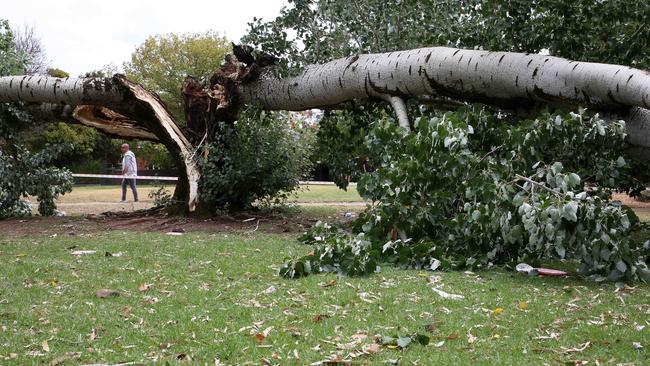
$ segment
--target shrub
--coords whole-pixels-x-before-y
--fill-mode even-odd
[[[72,176],[68,170],[50,166],[50,163],[66,145],[48,146],[42,151],[35,153],[29,151],[20,146],[15,145],[12,152],[6,150],[0,151],[0,218],[24,216],[32,211],[21,198],[31,195],[37,197],[39,204],[38,210],[41,215],[48,216],[57,214],[55,201],[59,195],[72,191]]]
[[[21,199],[29,195],[36,196],[39,202],[39,214],[44,215],[56,215],[56,208],[54,200],[60,195],[71,190],[72,177],[67,170],[49,167],[50,162],[71,146],[66,144],[55,146],[46,145],[41,151],[34,153],[17,143],[16,135],[20,129],[32,125],[33,121],[30,115],[24,111],[19,103],[0,103],[0,218],[31,215],[31,205],[26,201]],[[24,68],[26,60],[26,56],[16,50],[13,37],[8,22],[0,19],[0,75],[20,74]]]
[[[155,190],[149,192],[148,197],[154,200],[153,201],[154,207],[166,207],[172,204],[172,196],[165,186],[161,185]]]
[[[310,128],[300,129],[291,129],[285,114],[264,112],[256,108],[250,108],[240,113],[238,120],[233,124],[220,123],[216,129],[213,140],[207,147],[207,158],[202,158],[201,165],[203,174],[199,183],[199,192],[201,199],[214,209],[240,209],[248,207],[257,200],[281,200],[287,197],[289,193],[297,188],[300,180],[311,169],[310,157],[314,136]]]

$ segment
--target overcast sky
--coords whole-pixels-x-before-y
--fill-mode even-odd
[[[159,0],[155,1],[133,0],[4,0],[0,8],[0,18],[8,19],[13,27],[21,27],[25,24],[33,25],[41,38],[53,66],[69,72],[73,77],[85,72],[102,68],[106,64],[113,64],[121,68],[122,63],[130,58],[132,51],[150,35],[178,32],[198,32],[208,30],[218,31],[230,39],[236,41],[245,33],[248,23],[255,17],[271,20],[277,15],[287,0]]]

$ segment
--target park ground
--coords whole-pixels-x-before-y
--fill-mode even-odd
[[[75,186],[72,192],[61,197],[57,202],[58,208],[67,215],[99,214],[106,211],[121,212],[129,212],[153,207],[153,199],[149,197],[150,192],[160,189],[160,185],[145,184],[138,185],[139,202],[133,202],[133,197],[129,187],[127,194],[127,202],[121,204],[121,188],[117,185],[93,185]],[[289,200],[289,204],[298,203],[304,206],[365,206],[353,185],[348,191],[343,191],[332,185],[302,185],[298,192],[291,196]],[[174,185],[162,185],[169,192],[173,192]],[[35,213],[37,206],[36,201],[32,198]]]
[[[157,216],[97,215],[101,211],[116,211],[116,188],[78,187],[59,204],[94,202],[87,215],[0,221],[0,365],[148,364],[271,365],[434,365],[502,365],[644,365],[650,363],[650,287],[641,284],[617,288],[611,283],[598,284],[579,277],[572,263],[551,263],[547,265],[567,270],[570,276],[559,278],[521,276],[505,267],[478,271],[427,272],[386,267],[370,277],[352,278],[326,274],[291,280],[278,277],[277,271],[284,258],[306,254],[310,249],[297,243],[296,237],[319,219],[347,223],[364,208],[355,191],[341,192],[332,187],[317,186],[298,194],[295,207],[278,212],[252,212],[210,219],[193,219]],[[427,346],[414,342],[404,348],[376,345],[376,339],[388,336],[408,337],[420,334],[430,338]],[[650,218],[643,203],[631,202],[642,219]],[[434,289],[457,296],[446,298]],[[72,255],[87,250],[93,253]]]

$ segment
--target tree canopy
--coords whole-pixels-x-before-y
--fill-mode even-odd
[[[386,52],[436,45],[475,49],[536,53],[544,51],[552,55],[583,61],[612,63],[644,68],[650,67],[650,29],[646,26],[650,15],[650,3],[629,0],[603,1],[580,0],[569,2],[558,0],[487,0],[452,1],[416,0],[384,1],[376,0],[346,1],[342,0],[292,0],[276,19],[267,22],[255,18],[249,25],[249,32],[241,41],[258,46],[261,50],[282,58],[290,65],[302,65],[322,62],[359,53]]]
[[[326,111],[319,130],[321,158],[329,162],[334,179],[344,188],[350,178],[358,177],[360,194],[373,203],[353,225],[352,233],[327,224],[319,224],[301,239],[314,247],[308,256],[287,261],[280,270],[284,276],[295,277],[328,270],[353,275],[373,273],[383,263],[426,269],[470,267],[554,258],[580,259],[583,272],[599,279],[649,279],[647,246],[631,239],[639,228],[634,215],[609,200],[614,189],[636,194],[643,186],[642,169],[625,156],[626,138],[625,123],[584,112],[546,114],[530,119],[502,110],[477,106],[454,113],[443,113],[448,107],[413,99],[408,101],[409,115],[417,117],[412,133],[397,127],[391,108],[383,101],[355,102]],[[584,61],[617,63],[646,69],[648,65],[650,4],[630,1],[592,2],[532,1],[383,1],[295,0],[273,21],[254,20],[244,41],[281,59],[281,74],[293,73],[307,65],[362,53],[395,51],[434,45],[501,51],[541,53]],[[535,117],[540,111],[527,111]]]

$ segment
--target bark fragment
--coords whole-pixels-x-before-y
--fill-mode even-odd
[[[110,136],[119,138],[130,139],[134,139],[157,142],[159,141],[158,137],[146,128],[142,126],[137,122],[122,115],[108,108],[97,106],[82,105],[75,107],[72,115],[74,119],[83,125],[94,128]]]

